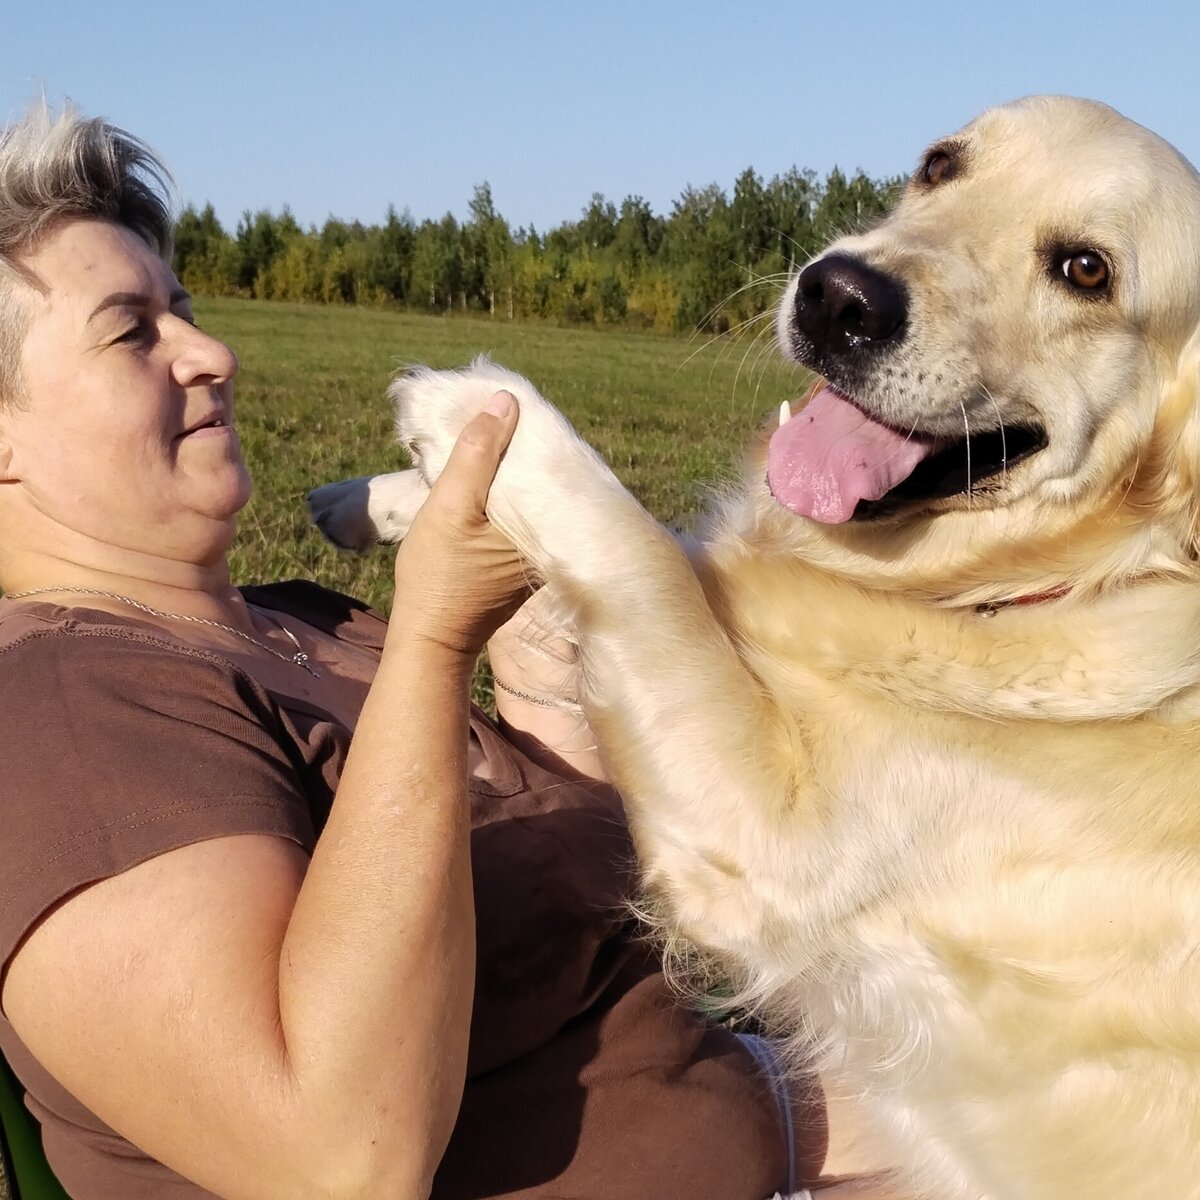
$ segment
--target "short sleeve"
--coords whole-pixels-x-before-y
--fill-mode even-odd
[[[0,651],[0,969],[28,931],[59,899],[174,848],[221,836],[255,833],[283,836],[311,850],[315,837],[295,758],[296,751],[268,694],[223,659],[135,635],[77,627],[29,634]]]

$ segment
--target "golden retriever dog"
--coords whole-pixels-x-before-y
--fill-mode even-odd
[[[804,1056],[868,1110],[877,1144],[918,1196],[943,1200],[1183,1200],[1200,1195],[1200,177],[1169,144],[1098,103],[1038,96],[990,111],[925,153],[894,212],[868,233],[840,239],[793,277],[777,313],[781,350],[823,381],[750,455],[743,485],[716,505],[688,551],[646,513],[530,383],[482,360],[462,372],[412,371],[393,384],[401,440],[415,449],[420,474],[335,485],[316,494],[317,518],[345,542],[400,535],[463,424],[498,387],[518,396],[521,419],[491,494],[490,513],[569,608],[578,630],[582,700],[629,808],[647,890],[668,931],[716,959]]]

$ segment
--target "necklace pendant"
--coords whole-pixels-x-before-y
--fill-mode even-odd
[[[321,678],[310,662],[307,653],[299,651],[291,657],[293,662],[304,669],[315,678]]]

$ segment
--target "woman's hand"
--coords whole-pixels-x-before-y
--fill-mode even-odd
[[[564,708],[578,710],[579,690],[578,681],[579,655],[572,625],[563,623],[548,589],[541,588],[528,597],[512,617],[494,632],[487,644],[488,656],[494,675],[521,690],[554,702]]]
[[[498,629],[488,642],[487,651],[494,678],[496,713],[509,740],[535,761],[557,774],[573,774],[596,780],[608,780],[596,741],[579,703],[578,652],[571,626],[564,627],[553,599],[544,588],[533,595],[507,624]]]
[[[396,558],[396,589],[391,625],[473,660],[492,633],[508,620],[530,594],[531,584],[528,569],[510,542],[490,524],[486,514],[488,491],[520,415],[513,395],[499,391],[461,433],[446,464],[400,546]]]

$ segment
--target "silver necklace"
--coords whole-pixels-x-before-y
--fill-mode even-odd
[[[286,636],[296,648],[296,652],[291,655],[280,652],[264,642],[229,625],[201,617],[162,611],[124,595],[104,590],[63,586],[45,586],[17,592],[4,593],[5,598],[15,600],[48,593],[59,592],[104,597],[124,603],[155,617],[182,621],[216,628],[228,632],[279,659],[301,667],[315,678],[320,678],[296,636],[272,615],[267,611],[267,616]]]

